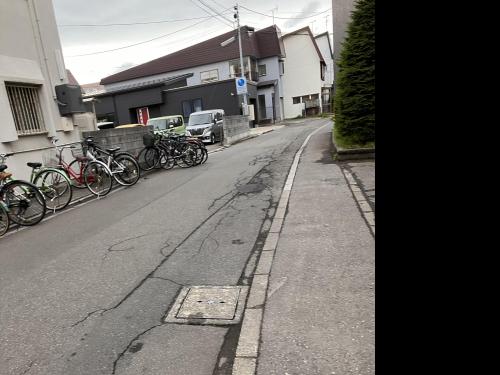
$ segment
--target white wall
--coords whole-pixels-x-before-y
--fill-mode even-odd
[[[105,85],[106,90],[114,89],[124,85],[135,83],[139,83],[156,79],[168,78],[178,76],[180,75],[193,73],[193,76],[187,79],[187,85],[192,86],[201,84],[201,72],[210,71],[208,70],[218,69],[219,76],[219,80],[225,80],[230,78],[229,65],[229,61],[217,62],[219,63],[208,64],[190,68],[177,70],[175,71],[133,79]]]
[[[320,59],[310,36],[304,31],[297,35],[291,35],[283,37],[286,55],[284,59],[283,91],[284,111],[284,118],[294,118],[301,114],[304,107],[304,103],[293,104],[292,97],[314,94],[318,94],[321,102],[321,89],[322,85],[320,63]]]
[[[57,136],[62,144],[79,140],[78,129],[74,128],[72,119],[60,116],[58,107],[55,101],[55,86],[68,82],[61,49],[52,2],[51,0],[28,0],[18,1],[0,0],[0,153],[13,152],[17,153],[7,160],[8,168],[16,177],[25,179],[29,178],[30,169],[24,164],[28,161],[42,161],[43,148],[50,147],[49,136]],[[8,99],[5,82],[31,83],[41,85],[39,93],[44,123],[47,133],[39,135],[18,136]]]
[[[330,45],[328,39],[329,38],[328,34],[324,34],[317,38],[316,37],[316,42],[326,63],[326,69],[325,78],[324,82],[325,86],[330,87],[333,85],[334,77],[334,68],[332,55],[333,51],[331,50]]]

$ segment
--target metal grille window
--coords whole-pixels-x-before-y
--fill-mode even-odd
[[[15,83],[6,83],[6,87],[10,105],[18,135],[25,135],[45,133],[46,131],[42,115],[42,112],[39,97],[39,86]]]

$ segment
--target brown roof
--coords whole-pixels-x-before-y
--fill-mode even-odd
[[[101,79],[100,83],[104,85],[132,79],[164,73],[227,60],[235,59],[239,57],[239,48],[237,40],[237,31],[234,30],[184,49],[123,71]],[[274,25],[255,32],[248,33],[248,26],[241,27],[241,34],[243,55],[249,55],[258,58],[263,58],[273,56],[281,56],[282,54],[278,37],[279,29]],[[221,48],[220,43],[232,37],[235,36],[236,41]]]
[[[69,69],[66,69],[66,71],[68,78],[68,83],[71,85],[78,85],[79,87],[79,83],[78,82]]]
[[[299,34],[302,35],[306,35],[304,31],[308,33],[311,39],[319,57],[320,61],[324,64],[326,64],[318,46],[314,37],[309,27],[310,26],[307,26],[300,29],[294,31],[290,33],[284,35],[283,38],[289,37],[290,36]]]

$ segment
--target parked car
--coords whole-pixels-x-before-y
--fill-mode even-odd
[[[224,110],[220,109],[216,109],[212,110],[208,110],[190,113],[188,125],[186,129],[190,136],[199,138],[205,143],[214,143],[222,140],[223,136],[223,130],[222,126],[224,113]]]
[[[170,116],[166,116],[154,118],[150,118],[147,123],[147,125],[152,125],[155,133],[159,133],[172,132],[183,135],[186,133],[186,126],[182,115],[174,115]]]
[[[114,128],[128,128],[142,126],[146,126],[143,124],[138,123],[134,124],[126,124],[117,126]]]

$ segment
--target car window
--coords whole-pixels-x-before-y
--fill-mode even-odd
[[[152,125],[155,130],[157,129],[160,130],[165,130],[167,127],[167,123],[165,119],[149,119],[147,124],[150,125]]]
[[[189,125],[197,125],[208,124],[212,122],[212,117],[211,113],[205,113],[203,114],[191,114],[189,118]]]
[[[174,117],[176,118],[171,118],[167,120],[167,122],[168,126],[173,125],[175,127],[183,126],[182,125],[182,121],[180,117]]]

